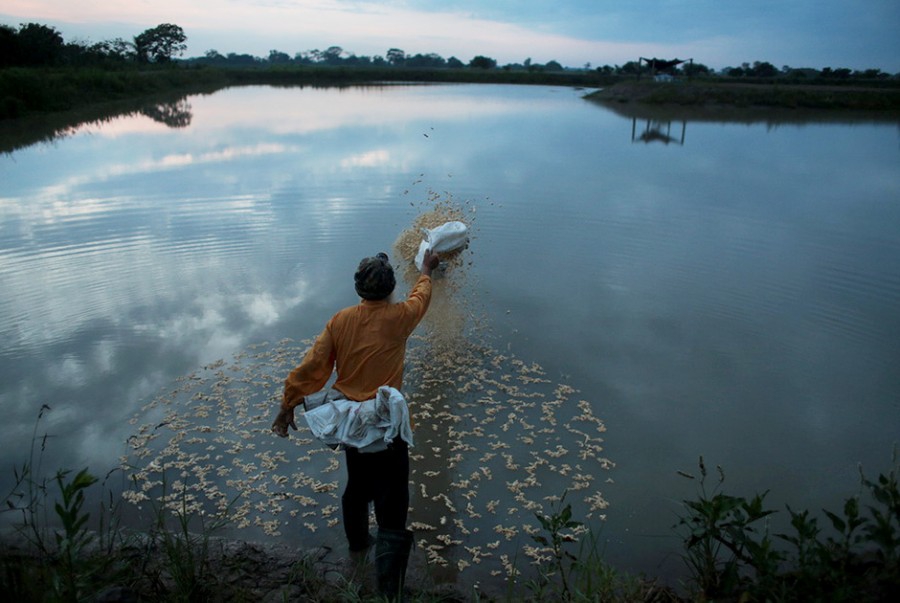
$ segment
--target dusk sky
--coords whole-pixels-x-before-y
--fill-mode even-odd
[[[265,57],[274,49],[290,54],[337,45],[358,56],[384,56],[389,48],[400,48],[408,54],[436,53],[445,58],[456,57],[465,62],[479,54],[496,59],[499,64],[558,61],[568,67],[618,65],[642,57],[692,59],[715,69],[766,60],[778,67],[848,67],[854,69],[878,68],[891,73],[900,72],[900,2],[896,0],[569,0],[399,0],[375,1],[339,0],[127,0],[4,0],[0,9],[0,22],[17,28],[20,23],[35,22],[55,26],[67,41],[94,42],[118,37],[129,40],[142,31],[164,22],[182,26],[188,38],[187,57],[204,55],[209,49]]]

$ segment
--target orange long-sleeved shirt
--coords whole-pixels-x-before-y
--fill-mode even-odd
[[[391,303],[386,300],[363,300],[357,305],[346,308],[333,315],[299,366],[287,376],[281,408],[293,408],[302,402],[303,397],[321,390],[327,382],[336,366],[338,377],[333,386],[351,400],[362,401],[374,398],[380,386],[385,385],[401,390],[407,339],[424,316],[431,301],[432,284],[430,276],[421,275],[403,303]]]

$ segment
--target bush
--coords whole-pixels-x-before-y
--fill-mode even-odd
[[[726,494],[720,490],[726,476],[718,466],[719,480],[712,492],[706,490],[707,471],[702,456],[700,462],[699,499],[684,501],[685,511],[675,528],[682,533],[685,551],[683,557],[690,575],[690,589],[705,599],[721,598],[739,600],[816,601],[896,600],[900,593],[900,488],[898,484],[898,458],[895,450],[891,470],[872,481],[860,471],[862,494],[846,500],[840,513],[822,510],[831,527],[831,534],[824,534],[816,517],[807,511],[797,512],[787,507],[793,532],[771,536],[762,520],[776,511],[763,507],[766,492],[749,499]],[[791,545],[786,550],[775,546],[778,541]],[[692,475],[679,471],[683,476],[695,479]]]

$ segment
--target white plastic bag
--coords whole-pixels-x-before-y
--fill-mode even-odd
[[[321,400],[325,401],[314,408],[307,408],[303,415],[313,435],[328,447],[336,450],[351,446],[364,453],[375,452],[387,449],[388,444],[399,436],[412,448],[413,437],[407,403],[402,394],[392,387],[380,386],[375,398],[360,402],[351,401],[335,390],[331,392],[334,396],[315,394],[306,398],[305,405],[316,404]]]
[[[464,223],[457,221],[450,221],[432,229],[422,228],[423,238],[414,261],[417,269],[421,271],[426,251],[430,250],[435,253],[446,253],[464,247],[468,241],[468,229]]]

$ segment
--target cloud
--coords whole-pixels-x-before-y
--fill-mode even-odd
[[[639,56],[692,57],[706,65],[720,67],[758,60],[812,66],[843,65],[855,68],[878,67],[889,70],[899,69],[900,43],[894,32],[900,9],[895,0],[870,0],[863,11],[853,2],[838,0],[783,2],[768,0],[745,4],[692,0],[687,11],[685,2],[637,0],[628,3],[599,0],[564,0],[550,4],[535,0],[484,2],[469,0],[415,0],[372,2],[345,0],[270,1],[260,0],[208,0],[203,3],[163,0],[150,3],[101,0],[84,4],[61,0],[7,0],[3,9],[8,22],[36,21],[58,26],[66,39],[78,37],[96,40],[120,37],[127,39],[160,23],[177,23],[188,35],[188,56],[200,56],[210,49],[264,57],[271,50],[293,53],[337,45],[359,56],[383,55],[393,46],[413,54],[430,52],[467,61],[475,55],[489,55],[501,64],[519,62],[529,57],[538,63],[556,60],[567,66],[622,64]]]
[[[188,36],[188,56],[199,56],[212,47],[224,53],[231,52],[267,56],[269,50],[277,49],[292,54],[300,51],[338,45],[357,55],[384,55],[389,48],[399,47],[413,54],[435,52],[445,57],[456,56],[465,62],[477,54],[490,55],[503,63],[521,61],[531,55],[537,63],[552,60],[573,61],[576,66],[587,60],[632,59],[645,44],[591,40],[516,24],[508,19],[476,17],[472,12],[446,9],[412,10],[401,4],[322,0],[311,2],[241,2],[217,0],[194,4],[162,0],[151,4],[137,3],[92,2],[85,5],[59,0],[39,2],[14,0],[3,10],[10,15],[27,15],[33,20],[79,25],[75,31],[89,32],[84,26],[101,23],[106,31],[115,23],[120,33],[108,37],[130,38],[148,28],[164,22],[177,23]]]
[[[269,325],[273,324],[279,320],[281,313],[281,303],[268,293],[263,293],[258,295],[253,296],[245,302],[245,310],[247,315],[253,323],[263,325]]]
[[[378,149],[351,156],[341,160],[340,164],[343,168],[366,167],[374,167],[386,165],[390,163],[391,157],[390,152],[386,149]]]

